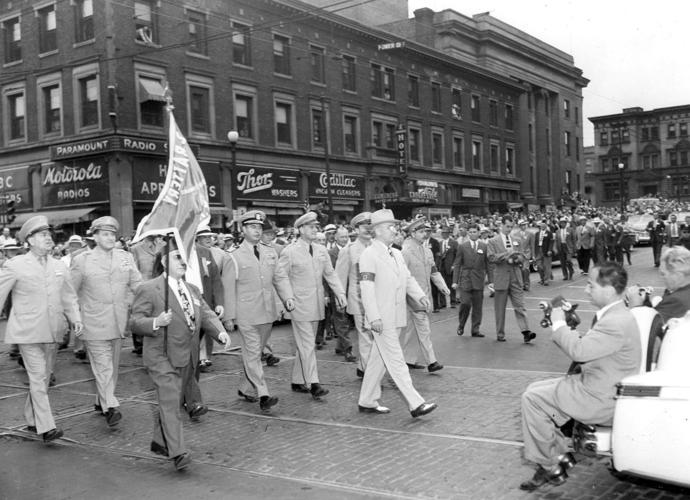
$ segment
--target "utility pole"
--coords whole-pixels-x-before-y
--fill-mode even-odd
[[[620,178],[619,180],[620,184],[619,188],[620,192],[620,208],[621,216],[625,215],[625,206],[626,208],[624,189],[624,172],[625,166],[622,146],[623,144],[623,130],[626,124],[623,122],[618,123],[619,147],[619,152],[620,156],[618,166]]]
[[[322,117],[321,122],[322,141],[324,146],[324,154],[326,178],[327,201],[328,205],[328,221],[330,224],[333,220],[333,205],[331,185],[330,159],[329,152],[328,128],[326,122],[327,118],[327,114],[325,106],[325,100],[323,95],[321,95],[320,100]]]

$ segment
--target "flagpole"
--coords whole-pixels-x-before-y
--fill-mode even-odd
[[[168,312],[169,308],[169,284],[168,280],[169,276],[170,254],[170,233],[167,233],[165,238],[166,250],[165,254],[164,279],[164,312]],[[167,357],[167,324],[163,330],[163,340],[164,352]]]

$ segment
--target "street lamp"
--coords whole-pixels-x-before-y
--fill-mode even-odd
[[[618,166],[620,177],[620,189],[621,217],[625,212],[625,207],[624,186],[624,176],[623,172],[626,165],[621,161]]]
[[[227,138],[230,144],[231,156],[231,179],[234,174],[236,169],[236,148],[239,137],[237,130],[232,130],[227,133]],[[231,193],[231,206],[233,218],[232,229],[236,242],[238,237],[236,215],[236,202],[234,194],[235,193]]]

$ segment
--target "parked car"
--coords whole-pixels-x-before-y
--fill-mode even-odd
[[[640,215],[631,215],[627,221],[627,225],[634,234],[636,245],[643,244],[649,244],[650,240],[650,236],[646,229],[649,222],[655,220],[651,214],[642,214]]]

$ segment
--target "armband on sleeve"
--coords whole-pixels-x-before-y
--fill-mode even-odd
[[[375,280],[375,273],[367,272],[360,272],[359,277],[360,281],[367,281],[374,282]]]

